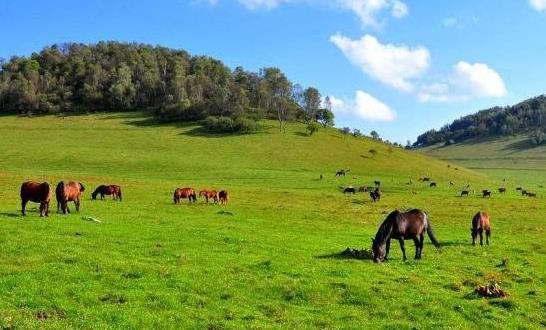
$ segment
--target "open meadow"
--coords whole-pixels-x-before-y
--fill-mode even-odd
[[[546,191],[546,171],[512,173],[498,168],[495,173],[466,168],[363,138],[344,136],[335,129],[323,129],[309,138],[304,125],[290,124],[286,133],[279,133],[274,122],[262,122],[263,128],[254,135],[210,135],[194,124],[159,125],[144,114],[120,114],[64,117],[0,116],[0,328],[198,328],[221,329],[260,328],[384,328],[396,329],[431,328],[507,328],[538,329],[546,327],[546,252],[545,235]],[[420,208],[428,213],[442,247],[438,251],[426,237],[422,261],[413,261],[413,241],[405,242],[409,260],[403,263],[398,243],[393,241],[390,261],[380,264],[339,255],[346,247],[369,248],[379,225],[393,209]],[[86,188],[80,213],[58,214],[53,199],[49,218],[39,218],[36,204],[31,203],[25,218],[20,215],[19,187],[25,180],[48,181],[53,187],[60,180],[81,181]],[[231,197],[228,206],[206,205],[201,198],[195,205],[173,205],[172,196],[175,187],[228,189]],[[490,246],[471,246],[470,218],[480,209],[491,213],[492,237]],[[91,200],[91,192],[100,184],[119,184],[123,190],[123,202]],[[370,186],[380,179],[383,195],[380,202],[372,203],[367,193],[342,194],[342,186]],[[484,299],[473,293],[476,285],[497,282],[510,296],[502,299]],[[514,188],[524,186],[538,194],[537,198],[522,197]],[[439,185],[434,189],[417,179],[425,174]],[[477,194],[459,198],[460,190],[468,184]],[[334,177],[336,169],[351,169],[346,177]],[[481,198],[481,189],[493,190],[492,198]],[[499,195],[496,189],[505,185],[509,192]],[[99,219],[100,223],[87,220],[88,216]]]

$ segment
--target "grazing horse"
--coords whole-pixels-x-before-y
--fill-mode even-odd
[[[432,182],[428,185],[431,187],[437,187],[437,183],[436,182]]]
[[[421,178],[420,176],[419,181],[425,182],[429,182],[430,180],[430,178],[425,176],[422,177]]]
[[[489,245],[489,238],[491,234],[490,219],[489,215],[485,212],[479,212],[473,217],[472,222],[471,234],[472,238],[472,245],[475,245],[475,241],[479,233],[480,239],[480,245],[483,245],[483,231],[487,232],[486,233],[486,244]]]
[[[374,184],[376,187],[380,187],[381,183],[380,181],[376,180],[375,179]]]
[[[400,245],[403,255],[403,260],[407,260],[404,245],[404,240],[410,239],[414,240],[416,250],[415,259],[421,259],[421,255],[424,244],[424,234],[426,232],[434,245],[438,248],[439,243],[435,236],[429,219],[426,213],[418,209],[413,209],[406,212],[401,212],[397,210],[390,213],[381,225],[374,239],[372,239],[372,247],[374,262],[381,262],[388,259],[391,238],[399,240]]]
[[[372,197],[373,202],[380,201],[381,196],[381,192],[380,192],[379,188],[375,188],[375,190],[369,192],[371,199]]]
[[[346,193],[350,193],[355,194],[356,192],[355,188],[353,187],[346,187],[343,192],[344,194]]]
[[[22,205],[22,216],[26,216],[25,209],[26,205],[29,201],[37,203],[40,203],[39,211],[40,213],[40,217],[49,216],[49,205],[51,198],[52,193],[48,182],[40,183],[32,181],[28,181],[21,184],[20,194]]]
[[[499,187],[501,188],[498,188],[499,193],[504,194],[505,194],[507,189],[503,187]]]
[[[482,190],[482,196],[483,198],[487,197],[491,197],[491,191],[487,190]]]
[[[68,202],[73,201],[75,205],[77,213],[79,212],[80,206],[80,198],[81,194],[85,191],[85,187],[79,182],[73,182],[73,181],[66,183],[62,181],[58,183],[56,188],[57,212],[61,212],[59,211],[62,210],[63,214],[70,213],[68,206]]]
[[[224,205],[228,203],[229,195],[228,197],[228,192],[226,190],[222,190],[218,193],[218,197],[220,204],[224,204]]]
[[[341,169],[337,171],[335,175],[336,177],[339,176],[346,176],[346,172],[347,173],[351,170],[347,170]]]
[[[204,197],[206,201],[207,205],[209,203],[209,199],[213,199],[214,204],[218,203],[218,199],[217,192],[216,190],[210,190],[202,189],[199,193],[199,197]]]
[[[469,196],[469,191],[467,190],[463,190],[462,192],[461,190],[461,195],[460,195],[461,197],[465,196]]]
[[[189,203],[196,202],[197,199],[195,191],[193,188],[178,188],[174,191],[173,198],[174,204],[179,204],[181,201],[181,199],[188,199]]]
[[[527,190],[521,190],[521,195],[523,196],[527,195]]]
[[[516,191],[520,191],[523,190],[522,187],[518,187],[517,186]]]
[[[536,193],[530,192],[526,192],[526,194],[528,197],[532,197],[536,198],[537,194],[536,196]]]
[[[100,195],[100,199],[103,200],[104,196],[107,195],[112,195],[112,199],[115,200],[119,199],[119,201],[122,201],[122,194],[121,187],[117,185],[100,185],[100,186],[95,189],[95,190],[92,194],[92,200],[96,200],[97,195]]]
[[[451,185],[449,186],[454,186],[454,182],[452,181],[451,180],[449,184]]]

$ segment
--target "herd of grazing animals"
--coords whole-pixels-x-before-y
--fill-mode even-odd
[[[22,183],[20,191],[21,203],[21,214],[26,217],[26,206],[28,202],[40,203],[39,209],[40,217],[48,217],[50,203],[52,196],[51,186],[46,182],[40,183],[32,181],[27,181]],[[79,212],[81,203],[81,197],[85,189],[84,185],[80,182],[71,181],[67,182],[61,181],[57,185],[55,191],[55,195],[57,203],[57,213],[61,212],[64,214],[71,213],[67,203],[73,202],[77,212]],[[122,191],[120,185],[99,185],[91,195],[93,200],[96,200],[98,195],[102,201],[105,196],[112,196],[112,199],[122,201]],[[228,193],[225,189],[220,191],[204,189],[200,191],[199,196],[204,198],[207,204],[210,198],[216,204],[224,205],[228,203]],[[174,193],[174,203],[179,204],[182,199],[188,199],[190,203],[198,201],[194,188],[177,188]]]
[[[433,231],[428,215],[423,211],[415,209],[404,212],[396,210],[389,214],[379,228],[375,237],[372,241],[372,254],[374,262],[381,262],[388,259],[391,238],[398,240],[403,254],[403,259],[407,260],[404,241],[412,238],[415,244],[415,259],[420,259],[424,243],[425,232],[436,247],[440,245]],[[22,215],[26,216],[25,209],[28,201],[40,204],[39,211],[41,217],[49,217],[49,206],[52,196],[51,186],[46,182],[40,183],[32,181],[22,183],[20,193],[22,209]],[[82,194],[85,190],[84,184],[73,181],[67,182],[61,181],[56,185],[55,194],[57,205],[57,212],[70,213],[68,203],[73,202],[79,213]],[[483,245],[483,231],[486,235],[486,242],[488,246],[491,233],[491,221],[489,215],[485,212],[480,211],[475,214],[471,222],[471,234],[472,242],[474,246],[478,234],[480,238],[480,245]],[[96,200],[99,195],[101,200],[106,196],[111,195],[113,200],[123,201],[121,187],[117,185],[99,185],[92,194],[92,199]],[[228,203],[228,192],[224,190],[219,191],[202,189],[198,196],[204,198],[207,204],[211,201],[215,204],[224,205]],[[193,187],[176,188],[173,195],[173,204],[180,204],[183,199],[188,199],[188,203],[195,203],[197,199],[197,194]],[[358,192],[368,192],[373,202],[379,202],[381,197],[381,181],[375,180],[374,187],[366,186],[359,187]],[[437,183],[426,176],[421,176],[418,181],[429,182],[429,187],[437,187]],[[518,186],[517,191],[521,191],[522,196],[536,197],[536,193],[529,192]],[[350,170],[341,169],[334,173],[336,177],[345,176]],[[468,196],[470,192],[470,185],[466,185],[463,189],[460,196]],[[356,189],[349,185],[342,192],[356,194]],[[491,190],[483,189],[482,197],[491,197]],[[506,193],[506,188],[502,187],[497,190],[502,194]],[[411,178],[407,184],[414,184]],[[450,186],[454,186],[454,182],[450,181]],[[322,173],[319,180],[323,179]]]

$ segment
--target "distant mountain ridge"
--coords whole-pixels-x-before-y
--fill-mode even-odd
[[[546,128],[546,95],[540,95],[512,106],[500,107],[495,107],[462,117],[444,126],[439,130],[430,130],[420,135],[412,146],[417,147],[423,147],[441,143],[448,144],[458,143],[477,138],[487,138],[511,136],[518,134],[528,134],[531,141],[538,145],[545,142]]]

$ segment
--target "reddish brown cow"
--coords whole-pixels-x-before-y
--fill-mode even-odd
[[[25,210],[26,205],[29,201],[37,203],[40,203],[39,211],[40,213],[40,217],[47,216],[49,215],[49,206],[52,194],[50,186],[47,182],[41,183],[36,182],[32,181],[28,181],[21,184],[20,194],[22,205],[22,215],[25,216],[26,215]]]
[[[186,187],[187,188],[177,188],[174,193],[173,198],[173,200],[175,204],[179,204],[181,201],[181,199],[188,199],[189,203],[196,202],[197,198],[196,197],[195,189]]]

